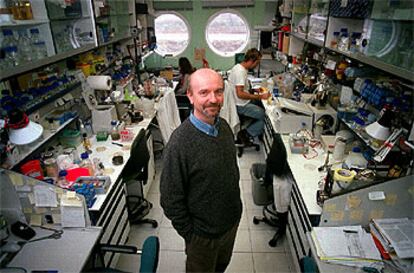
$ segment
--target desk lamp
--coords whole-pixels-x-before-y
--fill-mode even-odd
[[[390,110],[386,109],[385,110],[381,117],[375,122],[374,122],[366,127],[365,130],[369,136],[370,136],[375,139],[383,141],[387,140],[387,139],[390,135],[390,129],[391,125],[392,113]]]
[[[23,145],[32,143],[36,140],[41,136],[43,132],[43,128],[40,124],[30,121],[27,115],[22,111],[18,109],[13,109],[9,114],[5,121],[5,126],[9,131],[9,139],[11,143],[18,145]]]

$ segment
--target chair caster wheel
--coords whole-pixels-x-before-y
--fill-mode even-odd
[[[152,227],[155,228],[159,227],[158,226],[158,224],[159,223],[156,222],[152,223]]]
[[[253,222],[256,226],[257,225],[260,223],[259,219],[258,219],[255,217],[253,217]]]
[[[241,148],[239,148],[237,154],[237,155],[239,158],[242,157],[243,151]]]
[[[255,150],[258,151],[260,151],[260,146],[256,146]]]
[[[273,240],[270,240],[268,244],[269,244],[270,247],[276,247],[277,243],[277,240],[271,239]]]

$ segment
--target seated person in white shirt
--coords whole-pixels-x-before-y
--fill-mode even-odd
[[[237,64],[231,69],[228,81],[230,86],[230,90],[234,90],[235,94],[236,94],[235,99],[238,114],[254,119],[254,120],[246,129],[242,130],[238,133],[237,140],[239,142],[245,144],[251,143],[253,138],[263,134],[264,126],[264,120],[265,114],[264,109],[257,104],[261,100],[267,99],[270,95],[269,93],[253,94],[249,93],[249,85],[247,77],[248,70],[253,69],[259,64],[262,56],[260,52],[255,48],[247,50],[243,61],[239,64]]]

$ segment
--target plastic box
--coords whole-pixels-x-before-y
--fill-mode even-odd
[[[82,140],[81,138],[80,131],[78,130],[65,129],[59,137],[59,140],[62,145],[66,148],[72,148],[70,147],[76,148],[80,145]]]

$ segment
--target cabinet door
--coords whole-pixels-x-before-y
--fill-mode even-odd
[[[19,6],[15,3],[11,1],[7,2],[8,14],[2,14],[0,20],[0,46],[1,50],[0,59],[0,70],[5,72],[1,75],[16,73],[27,64],[55,55],[54,47],[45,5],[44,0],[32,0],[26,2],[24,6]]]
[[[91,0],[58,1],[50,0],[45,0],[48,13],[50,20],[54,43],[58,54],[66,53],[77,49],[89,46],[97,46],[92,8],[92,4]]]
[[[307,32],[308,32],[309,12],[309,1],[307,0],[297,0],[299,1],[294,1],[293,5],[292,20],[292,31],[301,37],[306,38]]]
[[[103,44],[121,40],[130,37],[130,24],[131,18],[134,18],[134,14],[133,10],[134,6],[130,0],[94,0],[95,12],[98,38],[99,44]]]
[[[317,40],[323,44],[325,39],[325,34],[327,26],[327,22],[329,9],[329,1],[325,0],[312,0],[311,3],[309,13],[310,11],[309,23],[309,27],[308,38]]]

